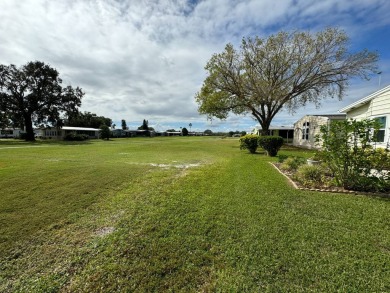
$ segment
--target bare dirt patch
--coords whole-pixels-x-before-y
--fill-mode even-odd
[[[109,234],[110,234],[115,231],[115,228],[113,227],[102,227],[95,231],[95,234],[100,237],[103,237]]]
[[[186,169],[195,167],[199,167],[201,165],[200,163],[190,164],[160,164],[150,163],[151,166],[167,169],[172,168],[182,169]]]

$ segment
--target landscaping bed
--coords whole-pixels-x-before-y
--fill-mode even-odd
[[[270,162],[280,173],[286,177],[294,188],[302,190],[306,190],[323,192],[344,193],[359,195],[368,195],[375,196],[386,197],[390,198],[390,194],[382,192],[369,192],[365,191],[349,190],[339,186],[337,186],[331,181],[334,181],[334,178],[328,174],[323,174],[322,180],[318,181],[309,180],[305,182],[301,182],[303,181],[296,177],[296,171],[284,169],[282,166],[282,163],[274,162]]]

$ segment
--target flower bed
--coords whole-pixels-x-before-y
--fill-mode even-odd
[[[390,193],[370,192],[366,192],[350,190],[345,189],[334,184],[332,184],[333,179],[330,175],[325,173],[324,177],[320,182],[316,182],[316,184],[310,184],[308,181],[305,185],[302,181],[298,179],[296,175],[297,171],[295,170],[289,170],[282,167],[282,163],[271,163],[279,172],[287,178],[292,186],[297,189],[304,190],[323,192],[341,193],[345,193],[359,195],[367,195],[385,197],[390,198]],[[301,166],[305,165],[303,163]]]

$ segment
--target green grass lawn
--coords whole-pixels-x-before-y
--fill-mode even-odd
[[[161,292],[166,291],[203,292],[390,292],[390,207],[388,199],[363,196],[295,190],[269,163],[278,159],[265,157],[262,153],[252,155],[239,149],[238,139],[223,139],[212,137],[166,137],[123,139],[77,143],[47,141],[32,143],[0,139],[0,292]],[[310,152],[285,147],[279,154],[310,157]]]

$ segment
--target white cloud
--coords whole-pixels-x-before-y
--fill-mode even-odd
[[[174,0],[130,0],[126,1],[108,0],[27,0],[23,1],[3,0],[0,11],[0,64],[15,64],[20,66],[31,60],[43,61],[58,69],[65,83],[82,87],[86,93],[82,109],[112,118],[118,124],[120,120],[139,121],[152,118],[167,125],[196,123],[200,126],[232,127],[249,127],[255,123],[250,117],[232,116],[227,121],[208,123],[205,117],[198,115],[194,95],[199,90],[206,73],[203,68],[213,53],[220,52],[228,41],[238,46],[243,36],[258,35],[263,37],[281,30],[309,29],[314,31],[330,25],[337,25],[345,29],[352,39],[354,48],[361,49],[370,33],[388,29],[390,2],[385,0],[371,0],[343,1],[331,0],[317,1],[301,0],[259,1],[212,0],[198,1]],[[388,71],[390,58],[388,45],[383,39],[380,47],[383,58],[380,64],[383,86],[390,82]],[[346,103],[357,96],[357,92],[366,92],[374,87],[375,81],[354,84]],[[274,123],[284,124],[296,118],[282,111]],[[332,112],[337,111],[339,103],[334,102],[326,104]],[[370,48],[376,47],[370,42]]]

